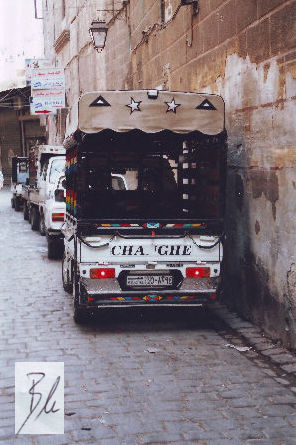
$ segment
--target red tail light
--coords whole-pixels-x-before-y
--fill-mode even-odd
[[[94,269],[90,269],[90,277],[94,279],[99,279],[114,278],[115,276],[115,269],[113,268],[96,268]]]
[[[52,213],[52,221],[55,222],[64,222],[65,214],[63,213]]]
[[[210,277],[210,268],[208,267],[188,267],[190,268],[186,268],[186,277],[197,278],[206,277]]]

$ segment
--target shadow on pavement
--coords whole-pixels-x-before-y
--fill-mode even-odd
[[[188,308],[184,307],[162,307],[144,308],[130,307],[132,308],[102,309],[93,314],[91,318],[87,323],[80,325],[83,330],[96,331],[112,332],[120,330],[122,332],[145,332],[186,330],[211,329],[211,312],[209,309],[200,307],[195,308],[193,307]]]

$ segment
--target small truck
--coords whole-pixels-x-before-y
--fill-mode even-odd
[[[64,174],[65,168],[65,150],[63,146],[37,145],[30,150],[29,157],[29,178],[26,185],[23,185],[23,190],[24,204],[23,208],[24,214],[24,219],[29,220],[32,230],[39,230],[41,235],[46,235],[48,246],[48,254],[49,258],[57,258],[62,255],[63,249],[63,238],[60,228],[60,223],[57,228],[54,220],[48,225],[45,224],[45,210],[47,201],[53,198],[57,180]]]
[[[28,161],[28,157],[20,157],[16,156],[12,158],[12,164],[11,187],[12,196],[11,201],[11,205],[16,211],[20,211],[22,207],[24,201],[23,196],[23,190],[22,186],[25,185],[29,176]]]
[[[76,130],[65,139],[66,159],[66,219],[63,229],[65,249],[62,266],[63,285],[65,290],[73,294],[74,320],[78,323],[86,322],[93,313],[104,308],[166,306],[198,306],[207,305],[215,301],[220,281],[221,264],[223,255],[224,211],[226,172],[227,137],[224,120],[224,103],[221,96],[191,93],[150,90],[106,91],[85,93],[79,100],[77,116],[70,116]],[[114,181],[114,174],[124,178],[127,186],[123,187]]]

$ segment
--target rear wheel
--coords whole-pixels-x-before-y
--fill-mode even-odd
[[[90,319],[91,315],[90,311],[79,305],[79,287],[78,283],[75,283],[74,288],[74,293],[73,297],[74,303],[74,312],[73,316],[75,323],[79,324],[83,324],[87,323]]]
[[[74,312],[73,316],[75,323],[80,324],[85,324],[90,321],[90,313],[85,309],[80,307],[74,306]]]
[[[36,207],[32,207],[30,210],[30,217],[31,229],[35,231],[38,230],[39,226],[39,213]]]
[[[40,214],[39,223],[39,231],[41,235],[41,236],[45,236],[46,232],[45,222],[44,218],[44,214],[42,213]]]
[[[70,265],[70,272],[68,267],[65,253],[64,252],[62,263],[62,277],[63,287],[66,292],[72,294],[73,290],[72,274],[71,267]]]
[[[24,201],[23,208],[23,214],[24,220],[29,220],[29,213],[26,201]]]

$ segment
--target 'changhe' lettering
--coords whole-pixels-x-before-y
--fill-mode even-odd
[[[144,250],[143,246],[123,245],[125,246],[113,246],[111,249],[111,251],[112,255],[117,256],[143,256],[147,255],[144,251]]]
[[[190,245],[158,245],[160,246],[155,246],[155,250],[159,255],[164,256],[187,256],[191,254],[192,249]]]
[[[149,246],[129,245],[116,245],[111,248],[111,254],[115,256],[146,256],[153,253],[152,250],[149,254]],[[191,255],[192,249],[191,245],[167,245],[158,245],[154,246],[156,253],[160,256],[187,256]]]

